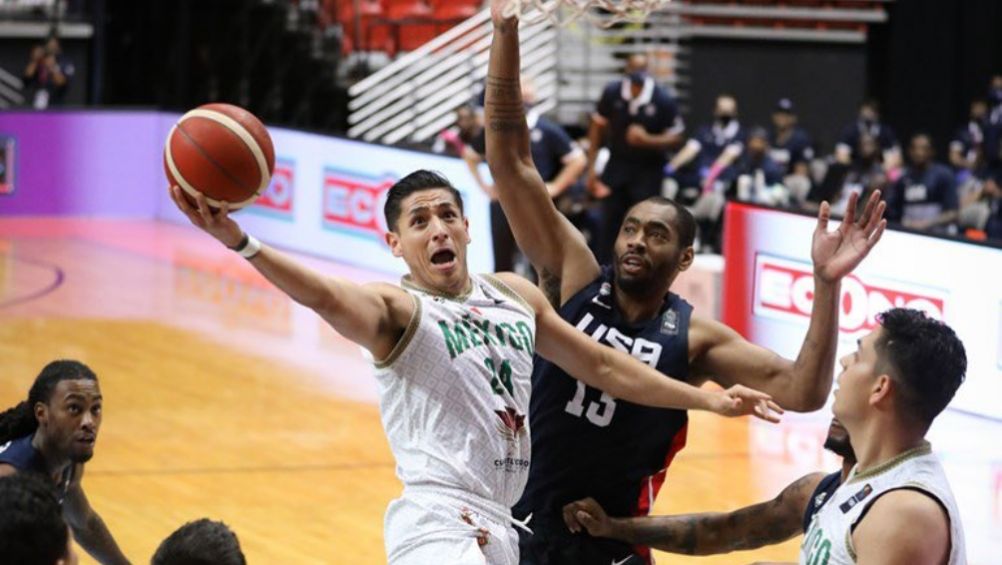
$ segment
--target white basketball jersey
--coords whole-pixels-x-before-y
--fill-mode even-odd
[[[530,463],[530,438],[527,415],[530,397],[532,361],[535,348],[535,316],[531,307],[506,285],[492,275],[472,276],[472,292],[463,298],[444,298],[413,286],[405,279],[402,286],[415,298],[416,310],[401,340],[384,362],[377,364],[382,422],[397,464],[397,475],[406,488],[457,489],[508,508],[521,497]]]
[[[899,489],[913,489],[922,491],[937,499],[947,511],[950,523],[951,548],[948,565],[966,565],[964,535],[958,508],[942,467],[927,442],[920,446],[906,452],[885,463],[863,473],[858,473],[858,467],[853,468],[846,480],[814,516],[801,546],[800,561],[801,565],[849,565],[856,562],[856,552],[852,542],[852,530],[872,503],[886,492]]]

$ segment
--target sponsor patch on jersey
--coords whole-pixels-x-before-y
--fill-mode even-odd
[[[678,313],[673,309],[669,309],[662,317],[662,322],[660,330],[660,333],[666,335],[677,335],[679,330],[678,325]]]
[[[849,499],[840,505],[840,510],[845,514],[852,510],[857,505],[870,495],[873,491],[872,486],[868,483],[854,495]]]

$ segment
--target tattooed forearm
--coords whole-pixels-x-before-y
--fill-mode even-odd
[[[753,549],[782,542],[800,533],[801,519],[812,492],[820,480],[821,474],[810,474],[787,486],[774,500],[743,508],[729,513],[712,513],[620,519],[616,521],[618,538],[631,543],[650,546],[668,552],[693,555],[706,555],[724,553],[737,550]]]
[[[488,75],[486,79],[486,88],[490,89],[490,94],[494,95],[486,100],[495,104],[504,103],[521,105],[521,95],[519,82],[519,78],[511,78],[494,75]]]
[[[486,99],[486,106],[488,121],[488,126],[492,132],[501,133],[520,133],[527,129],[518,78],[510,78],[488,75],[486,83],[487,92]]]
[[[644,517],[617,520],[617,530],[620,534],[619,538],[631,544],[650,546],[669,552],[693,555],[696,551],[698,544],[699,515]]]

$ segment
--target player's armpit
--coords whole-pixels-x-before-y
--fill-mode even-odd
[[[939,565],[947,562],[951,546],[949,517],[942,506],[929,494],[913,489],[901,489],[888,492],[874,501],[865,515],[853,531],[851,538],[856,555],[856,562],[860,565]]]

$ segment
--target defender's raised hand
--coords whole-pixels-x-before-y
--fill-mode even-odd
[[[862,261],[881,238],[887,223],[883,218],[886,205],[881,199],[881,191],[875,191],[870,197],[857,221],[856,213],[858,194],[854,192],[850,197],[845,216],[837,230],[828,231],[827,227],[830,216],[830,207],[827,201],[822,203],[818,215],[818,221],[812,243],[812,257],[815,275],[825,282],[836,282],[853,271]]]

